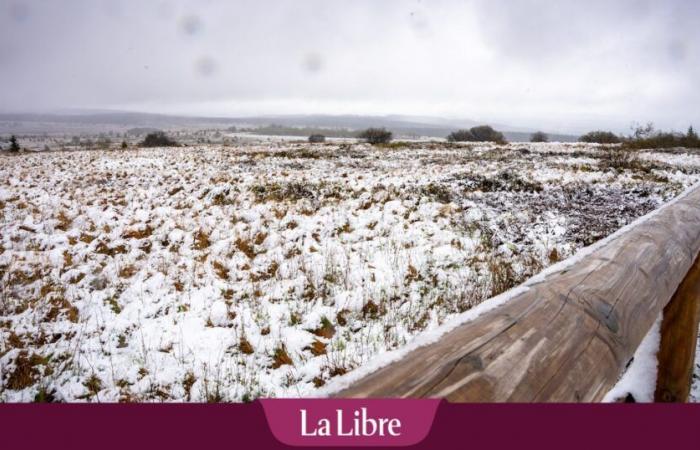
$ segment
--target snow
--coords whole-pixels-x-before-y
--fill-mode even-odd
[[[700,402],[700,335],[699,333],[695,354],[695,358],[694,367],[691,385],[691,389],[689,395],[689,402]]]
[[[225,302],[221,301],[216,301],[212,304],[210,315],[210,319],[214,326],[225,326],[228,322],[228,308]]]
[[[625,372],[615,386],[604,397],[603,401],[608,403],[626,399],[630,394],[635,402],[642,403],[653,402],[658,369],[657,354],[659,349],[661,337],[660,333],[661,321],[661,315],[653,325],[638,347],[630,363]]]
[[[593,145],[565,144],[448,147],[427,141],[392,150],[345,142],[311,146],[305,143],[269,142],[226,147],[210,146],[168,149],[42,153],[3,159],[0,174],[0,401],[32,401],[41,391],[63,401],[238,401],[264,396],[321,396],[508,300],[528,285],[511,288],[530,278],[532,282],[585,256],[617,231],[672,199],[700,179],[700,163],[690,155],[659,164],[668,155],[648,153],[654,171],[601,169],[601,148]],[[31,364],[27,380],[17,377],[26,361]]]

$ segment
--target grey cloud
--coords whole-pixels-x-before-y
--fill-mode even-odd
[[[166,112],[229,115],[264,113],[390,113],[463,117],[569,130],[594,126],[626,127],[629,122],[653,120],[663,126],[680,128],[691,122],[700,123],[700,114],[693,106],[700,99],[694,84],[700,74],[697,22],[700,17],[698,3],[685,1],[483,1],[356,1],[352,2],[304,1],[101,1],[73,0],[61,1],[0,1],[0,110],[34,110],[70,107],[117,108]]]

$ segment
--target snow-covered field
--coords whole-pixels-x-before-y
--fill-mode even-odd
[[[419,333],[433,328],[488,298],[502,292],[652,210],[700,179],[700,154],[646,152],[631,158],[601,146],[578,144],[526,144],[463,146],[425,142],[376,148],[365,144],[336,143],[325,145],[271,142],[233,147],[201,147],[115,151],[62,152],[0,157],[0,401],[245,401],[260,396],[312,396],[317,388],[384,352],[401,347]]]

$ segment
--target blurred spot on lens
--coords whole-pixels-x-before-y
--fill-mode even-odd
[[[323,68],[323,58],[318,53],[314,52],[309,52],[304,58],[302,64],[303,68],[310,73],[315,73],[320,72]]]
[[[687,48],[686,43],[678,39],[672,39],[668,44],[667,50],[670,58],[674,61],[681,62],[685,60],[687,55]]]
[[[26,4],[22,3],[12,3],[9,8],[9,14],[12,19],[17,22],[24,22],[28,20],[30,16],[30,9]]]
[[[196,73],[204,77],[212,76],[216,71],[217,67],[216,63],[214,59],[208,56],[204,56],[197,59],[195,63],[195,67]]]
[[[203,28],[203,24],[199,17],[195,15],[190,15],[183,17],[180,21],[180,28],[184,35],[192,36],[200,33]]]

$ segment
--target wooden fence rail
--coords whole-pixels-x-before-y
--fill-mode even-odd
[[[698,315],[697,298],[699,290],[700,269],[691,271],[700,250],[700,188],[696,187],[681,199],[663,207],[651,217],[621,234],[571,266],[550,274],[504,304],[446,333],[438,341],[416,349],[399,360],[368,375],[335,395],[341,397],[442,397],[451,401],[468,402],[515,401],[598,402],[614,386],[642,340],[672,298],[684,298],[673,314],[683,320],[666,316],[662,328],[670,329],[682,325],[685,331],[674,338],[665,331],[660,356],[663,365],[684,357],[678,368],[670,371],[670,379],[688,375],[688,359],[694,354]],[[674,388],[667,400],[678,400],[688,392]],[[657,398],[663,395],[668,386],[661,386],[657,391]],[[666,367],[662,367],[659,382],[663,378]],[[681,356],[675,347],[682,347]],[[690,302],[697,306],[682,306]]]

